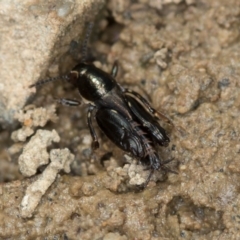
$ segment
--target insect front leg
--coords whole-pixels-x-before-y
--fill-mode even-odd
[[[96,107],[92,105],[88,108],[87,121],[87,122],[90,132],[91,135],[93,140],[92,142],[92,146],[93,150],[95,150],[99,148],[99,144],[96,132],[95,131],[92,124],[92,115],[94,110],[96,110]]]
[[[64,98],[55,98],[56,102],[62,105],[67,106],[78,106],[82,103],[81,102],[76,100]]]

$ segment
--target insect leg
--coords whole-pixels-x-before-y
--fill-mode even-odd
[[[154,170],[155,169],[151,169],[149,174],[146,180],[143,184],[143,188],[146,188],[153,174]]]
[[[174,174],[178,174],[179,173],[175,171],[170,169],[171,168],[169,168],[164,165],[174,160],[173,159],[173,158],[162,162],[160,169],[166,172],[170,172]],[[149,170],[149,168],[150,168],[150,171],[148,176],[146,180],[142,185],[141,187],[144,189],[145,188],[146,188],[149,182],[150,181],[155,169],[154,168],[149,167],[145,169],[143,170]]]
[[[171,125],[174,126],[173,122],[170,119],[160,112],[156,111],[155,109],[151,107],[149,103],[146,99],[136,92],[128,89],[123,89],[124,93],[130,94],[139,99],[144,105],[150,113],[154,115],[157,119],[161,118],[166,122]]]
[[[114,77],[114,79],[117,75],[118,69],[118,61],[116,60],[115,59],[111,72],[112,77]]]
[[[172,158],[171,159],[163,161],[162,163],[163,165],[161,167],[162,170],[166,172],[170,172],[174,174],[178,174],[179,173],[175,171],[170,169],[171,168],[164,166],[170,162],[171,162],[175,159]]]
[[[55,98],[56,101],[58,101],[56,102],[65,106],[78,106],[82,103],[81,102],[76,100],[63,98]]]
[[[93,150],[97,150],[95,149],[99,148],[99,144],[96,132],[95,131],[92,124],[92,116],[93,112],[96,108],[96,107],[91,105],[88,110],[87,119],[87,121],[90,132],[91,135],[93,140],[92,145]]]

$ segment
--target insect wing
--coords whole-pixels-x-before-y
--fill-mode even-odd
[[[148,130],[148,132],[156,141],[159,145],[163,146],[167,146],[170,141],[165,131],[160,125],[157,121],[141,104],[134,98],[128,95],[125,95],[126,100],[129,107],[134,115],[143,126],[144,127]]]
[[[123,150],[132,154],[136,157],[140,158],[144,156],[146,154],[145,153],[141,137],[138,133],[132,126],[131,122],[116,111],[115,110],[102,108],[97,111],[96,115],[96,119],[98,124],[101,129],[112,142],[116,145]]]

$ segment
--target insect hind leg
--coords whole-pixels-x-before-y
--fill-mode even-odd
[[[166,167],[166,163],[167,164],[173,161],[175,159],[173,157],[169,159],[162,162],[162,164],[161,169],[165,171],[166,172],[170,172],[176,174],[178,174],[178,172],[173,170],[168,167]]]
[[[178,174],[179,173],[175,171],[166,166],[165,165],[173,161],[175,159],[173,158],[166,160],[162,162],[161,161],[161,166],[157,169],[153,168],[155,167],[150,166],[144,170],[150,170],[149,174],[146,179],[144,183],[141,186],[140,184],[140,188],[144,189],[145,188],[146,188],[151,179],[152,176],[155,170],[161,170],[165,172],[165,173],[169,172],[174,174]]]
[[[172,121],[162,113],[158,111],[157,111],[153,108],[152,108],[147,100],[138,93],[134,91],[128,89],[124,89],[124,93],[129,94],[137,98],[146,108],[152,115],[158,119],[162,119],[166,122],[174,127],[174,125]]]

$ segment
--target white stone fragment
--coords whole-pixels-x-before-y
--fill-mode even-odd
[[[27,137],[31,136],[34,132],[34,130],[33,129],[39,126],[42,127],[46,125],[46,124],[49,120],[55,122],[57,119],[56,112],[55,114],[56,108],[55,103],[44,108],[40,107],[36,109],[34,105],[30,105],[26,106],[24,110],[20,110],[15,114],[15,118],[22,124],[22,128],[17,130],[12,133],[11,137],[14,142],[25,142]]]
[[[23,175],[28,177],[34,175],[36,172],[39,166],[47,164],[49,161],[49,155],[46,149],[51,143],[52,142],[57,142],[61,141],[59,136],[55,130],[50,131],[46,130],[38,130],[36,133],[30,140],[26,145],[23,150],[23,152],[20,156],[18,161],[20,170]]]
[[[22,200],[20,207],[21,216],[25,218],[27,217],[31,217],[33,213],[40,201],[42,197],[51,185],[55,180],[58,174],[61,170],[65,170],[63,171],[68,172],[70,171],[70,165],[74,159],[74,155],[70,153],[70,151],[66,148],[64,149],[55,149],[51,150],[50,155],[51,162],[37,180],[30,185],[27,189],[25,195]]]

